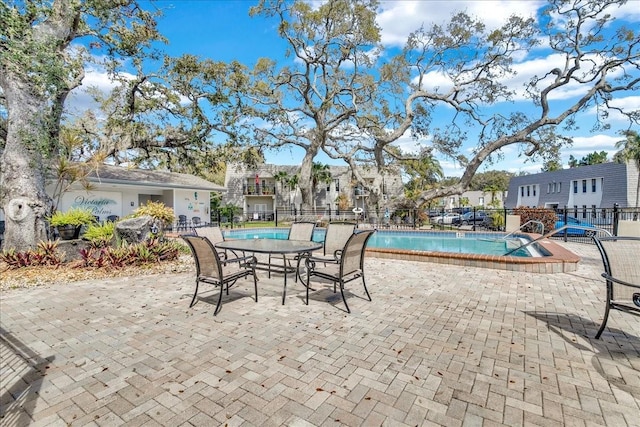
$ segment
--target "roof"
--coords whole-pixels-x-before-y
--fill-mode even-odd
[[[91,172],[88,177],[89,181],[97,183],[107,183],[125,185],[185,189],[192,189],[204,191],[208,191],[225,192],[227,188],[193,175],[165,171],[137,169],[103,164],[98,169]]]

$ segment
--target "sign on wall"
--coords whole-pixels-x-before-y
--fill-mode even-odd
[[[100,191],[90,192],[72,191],[64,194],[63,193],[60,210],[65,211],[72,208],[79,208],[91,211],[93,214],[102,218],[111,215],[122,216],[122,194],[118,192],[106,192]]]
[[[209,215],[209,203],[208,192],[188,191],[176,191],[177,201],[176,210],[175,208],[176,214],[185,214],[189,216],[196,216],[205,217]]]

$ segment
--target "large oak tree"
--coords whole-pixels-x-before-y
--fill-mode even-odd
[[[0,2],[0,87],[3,93],[3,106],[7,112],[6,135],[1,155],[0,186],[0,201],[6,220],[5,248],[26,249],[35,247],[38,241],[47,239],[46,220],[51,211],[51,201],[45,190],[45,181],[48,169],[58,154],[60,124],[65,100],[71,91],[82,83],[86,63],[89,59],[89,53],[100,55],[104,60],[103,64],[112,75],[118,75],[124,58],[139,62],[143,57],[153,55],[152,44],[163,39],[156,30],[156,14],[143,9],[133,0],[12,0]],[[89,46],[93,53],[82,47]]]
[[[292,143],[305,149],[301,180],[303,187],[308,183],[310,165],[320,150],[349,164],[356,180],[371,193],[367,201],[372,209],[377,202],[384,172],[406,156],[393,144],[408,133],[425,144],[420,152],[426,158],[438,153],[448,156],[465,168],[462,177],[452,184],[425,189],[418,198],[419,204],[438,197],[465,192],[480,166],[502,156],[505,148],[517,144],[522,155],[547,159],[557,155],[562,146],[571,143],[571,131],[576,130],[576,115],[594,109],[597,128],[606,126],[604,121],[612,110],[627,115],[630,125],[639,123],[639,111],[624,110],[614,102],[616,97],[630,94],[639,87],[640,38],[636,30],[619,24],[612,13],[625,1],[550,0],[538,19],[512,16],[499,28],[487,28],[482,21],[465,13],[456,14],[448,24],[417,29],[410,35],[402,52],[388,60],[378,42],[380,30],[373,19],[379,3],[372,1],[329,0],[315,9],[308,3],[264,0],[254,12],[279,19],[279,30],[295,60],[283,66],[264,60],[257,69],[258,104],[265,107],[258,135],[262,144],[269,147],[282,147]],[[533,51],[555,58],[558,62],[531,77],[518,89],[505,83],[516,76],[518,61]],[[378,178],[370,182],[362,171],[377,172]],[[303,188],[303,201],[310,206],[309,190]],[[464,151],[470,141],[474,147],[470,155]],[[432,84],[434,76],[444,84]],[[577,94],[567,98],[565,91]]]

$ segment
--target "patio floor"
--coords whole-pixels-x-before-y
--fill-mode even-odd
[[[0,425],[12,426],[121,425],[143,426],[217,425],[240,426],[396,426],[435,425],[458,426],[581,425],[640,426],[640,318],[613,311],[602,340],[593,339],[604,313],[604,286],[599,255],[592,245],[562,244],[583,258],[575,273],[541,274],[371,258],[366,259],[372,303],[360,297],[364,292],[357,282],[348,285],[351,314],[346,314],[340,296],[319,285],[308,307],[303,303],[304,289],[300,284],[289,284],[286,306],[281,306],[282,276],[259,273],[259,303],[253,301],[252,281],[244,281],[232,289],[217,317],[213,317],[215,298],[211,292],[193,308],[188,308],[193,289],[193,274],[174,274],[77,282],[64,285],[2,291],[0,303]]]

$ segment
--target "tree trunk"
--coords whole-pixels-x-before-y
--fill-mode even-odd
[[[43,98],[38,97],[28,83],[4,75],[3,89],[9,114],[6,144],[1,159],[0,182],[0,202],[5,214],[5,238],[3,249],[13,248],[19,251],[35,248],[40,240],[47,240],[47,225],[46,218],[50,212],[51,201],[45,190],[45,166],[41,153],[48,148],[50,123],[46,120],[51,113],[49,103]]]
[[[312,143],[307,149],[300,168],[300,179],[298,184],[301,192],[302,200],[302,209],[311,209],[313,201],[312,184],[312,171],[313,161],[318,151],[318,146],[316,143]]]

